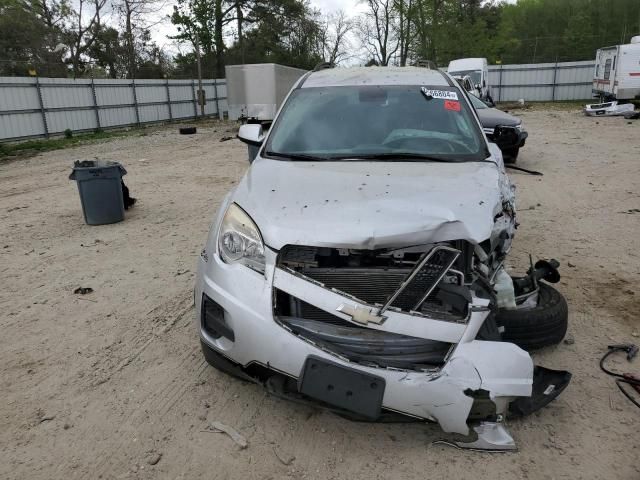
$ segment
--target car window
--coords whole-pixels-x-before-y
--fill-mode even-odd
[[[607,59],[605,63],[604,78],[605,80],[609,80],[610,78],[610,74],[612,66],[612,61],[611,59]]]
[[[481,71],[477,70],[466,70],[464,71],[448,72],[450,75],[455,76],[463,77],[468,75],[471,79],[474,85],[481,84]]]
[[[456,161],[484,159],[486,152],[486,145],[476,121],[459,89],[452,87],[408,86],[354,86],[301,88],[292,92],[273,126],[265,148],[265,154],[285,154],[308,155],[329,159],[334,158],[355,158],[366,155],[403,154],[438,156],[442,159]]]
[[[489,106],[485,104],[482,100],[477,97],[473,95],[469,95],[469,98],[471,102],[475,109],[485,109],[489,108]]]

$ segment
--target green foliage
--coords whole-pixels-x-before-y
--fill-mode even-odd
[[[604,46],[627,43],[634,34],[640,33],[640,1],[636,0],[519,0],[517,4],[502,6],[500,28],[504,29],[508,36],[516,40],[515,48],[502,51],[500,56],[504,63],[527,63],[594,59],[596,50]]]
[[[68,128],[64,130],[64,137],[68,139],[69,139],[73,137],[73,131],[70,129]]]
[[[319,48],[319,25],[309,7],[299,0],[277,0],[269,2],[256,3],[251,15],[252,27],[245,34],[242,46],[237,42],[228,50],[227,57],[229,64],[238,63],[276,63],[310,70],[322,61],[322,53]]]
[[[396,0],[400,3],[412,3],[411,13],[415,34],[410,48],[413,58],[424,58],[436,61],[438,65],[447,65],[451,59],[469,57],[487,57],[490,63],[528,63],[594,59],[596,49],[604,46],[628,42],[633,34],[640,34],[640,0],[519,0],[514,4],[496,1],[462,0]]]
[[[203,77],[223,77],[225,64],[273,62],[303,68],[312,68],[325,57],[327,23],[307,0],[176,0],[170,19],[178,31],[174,38],[185,46],[184,52],[170,60],[151,39],[151,32],[144,25],[144,15],[153,11],[152,0],[85,0],[84,21],[79,23],[79,0],[0,0],[0,75],[33,75],[57,77],[76,75],[118,78],[161,78],[172,77],[195,78],[197,74],[195,44],[200,44]],[[376,5],[391,5],[389,36],[384,42],[362,43],[366,46],[377,45],[382,52],[368,51],[363,63],[371,58],[390,60],[390,64],[410,64],[420,59],[431,60],[443,67],[453,58],[472,57],[487,57],[490,63],[529,63],[593,59],[598,48],[627,42],[635,34],[640,34],[640,0],[519,0],[515,3],[497,0],[363,0],[361,4],[369,20]],[[90,24],[90,10],[102,1],[106,1],[105,11],[116,15],[107,22]],[[134,17],[122,17],[127,1]],[[342,46],[345,58],[357,56],[359,52],[352,52]],[[350,19],[353,25],[366,23],[359,19]]]

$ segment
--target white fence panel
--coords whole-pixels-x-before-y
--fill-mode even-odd
[[[158,104],[160,103],[152,105],[144,105],[139,107],[138,109],[141,123],[147,123],[165,121],[169,120],[169,109],[167,104]]]
[[[190,119],[200,116],[200,109],[196,102],[197,82],[193,80],[174,80],[152,79],[131,80],[115,79],[70,79],[19,77],[0,77],[0,141],[60,134],[68,129],[78,132],[164,121]],[[217,115],[219,105],[221,113],[227,111],[226,94],[226,81],[222,79],[215,80],[202,80],[206,98],[205,115]]]
[[[74,109],[76,110],[56,111],[50,111],[46,113],[48,130],[50,134],[57,134],[62,133],[68,129],[80,132],[98,129],[95,112],[93,109]]]
[[[34,113],[25,113],[6,115],[0,115],[0,140],[6,138],[34,137],[44,135],[45,129],[41,112]]]
[[[515,101],[519,99],[531,101],[585,100],[592,97],[591,88],[594,65],[594,61],[583,61],[579,62],[568,62],[533,64],[496,65],[489,67],[489,77],[494,101]]]
[[[121,126],[128,126],[136,123],[136,110],[134,106],[118,106],[120,107],[101,108],[99,111],[101,128],[105,128]]]
[[[176,119],[193,118],[195,114],[194,105],[193,103],[178,103],[176,104],[172,103],[172,110],[173,118]]]

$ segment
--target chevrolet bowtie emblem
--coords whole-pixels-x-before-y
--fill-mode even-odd
[[[379,315],[377,309],[367,307],[342,304],[335,310],[351,317],[354,322],[365,325],[371,323],[379,325],[383,323],[387,318],[386,316]]]

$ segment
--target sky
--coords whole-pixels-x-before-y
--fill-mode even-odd
[[[364,9],[364,5],[357,0],[312,0],[310,4],[319,9],[324,13],[328,13],[334,11],[342,9],[349,16],[356,15]]]

